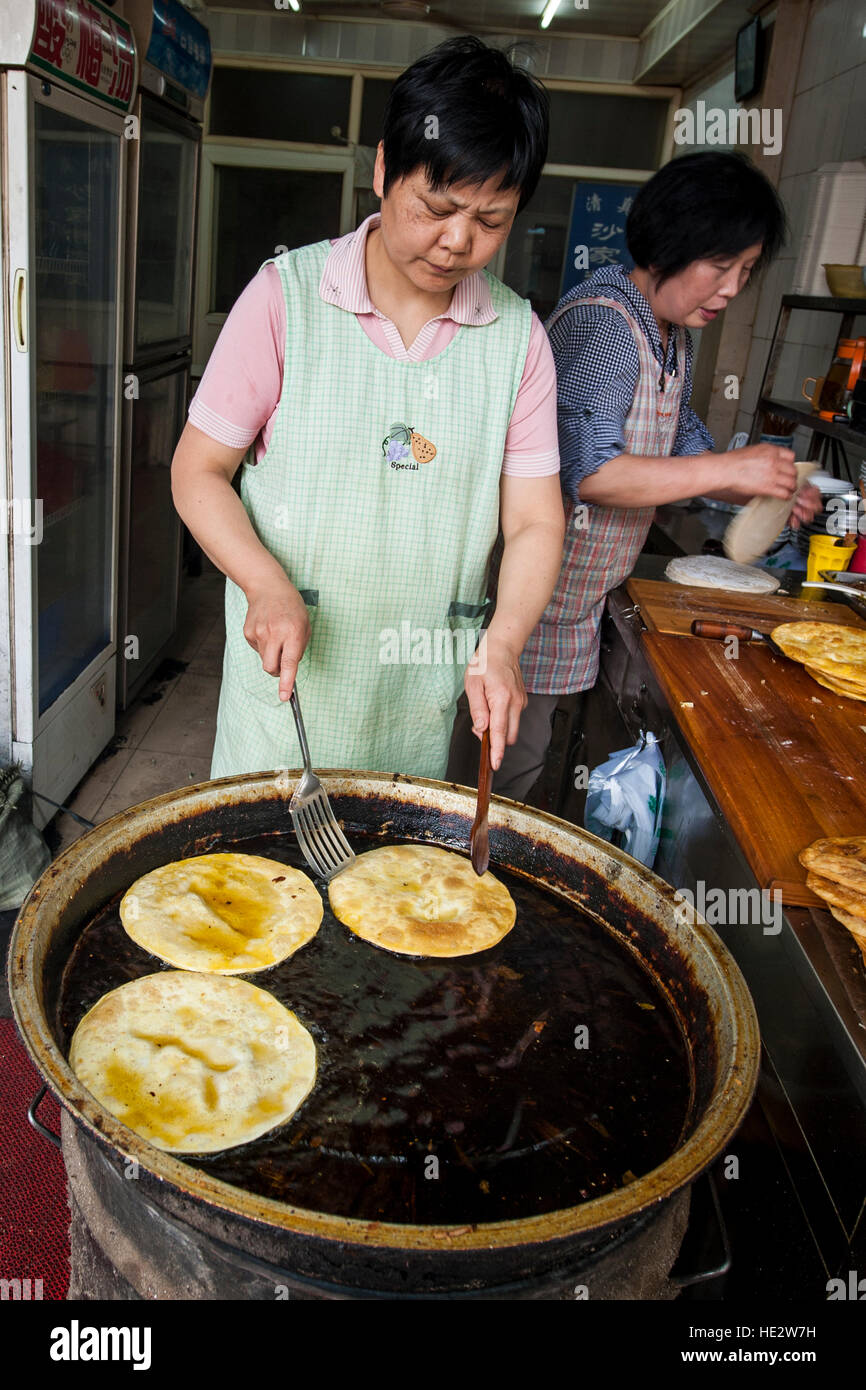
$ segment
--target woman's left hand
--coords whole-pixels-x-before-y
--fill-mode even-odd
[[[810,521],[823,509],[823,501],[821,493],[816,486],[807,483],[798,493],[790,519],[790,525],[795,531],[801,525]]]

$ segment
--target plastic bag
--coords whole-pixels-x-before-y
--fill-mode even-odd
[[[18,804],[25,790],[18,765],[0,770],[0,911],[20,907],[31,888],[51,861],[51,855],[41,835],[19,809]]]
[[[640,742],[632,747],[611,754],[608,760],[591,771],[588,779],[584,823],[589,831],[615,844],[648,867],[652,867],[658,848],[666,778],[666,771],[655,734],[642,732]]]

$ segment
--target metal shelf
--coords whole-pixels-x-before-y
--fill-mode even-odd
[[[761,397],[758,402],[758,411],[780,415],[816,433],[822,434],[857,447],[866,448],[866,433],[854,430],[851,426],[832,421],[824,420],[817,415],[801,409],[796,402],[782,401],[767,397]]]
[[[858,315],[866,315],[866,292],[864,296],[855,298],[839,298],[828,296],[784,295],[781,302],[783,308],[799,309],[822,312],[834,312]]]

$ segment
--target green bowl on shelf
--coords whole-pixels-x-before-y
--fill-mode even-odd
[[[831,295],[837,298],[866,298],[866,267],[857,265],[823,264],[826,279]]]

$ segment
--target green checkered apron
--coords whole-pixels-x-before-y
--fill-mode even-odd
[[[246,458],[240,493],[257,535],[305,598],[313,633],[298,669],[297,686],[315,765],[440,777],[444,774],[456,703],[486,610],[486,570],[498,527],[500,474],[507,432],[527,356],[531,306],[487,274],[496,319],[485,326],[461,326],[443,352],[424,362],[404,362],[389,357],[369,339],[356,315],[324,302],[317,293],[330,244],[324,241],[274,258],[285,296],[287,325],[283,388],[267,453],[257,465]],[[264,673],[261,660],[242,635],[248,605],[242,590],[227,580],[225,656],[211,777],[298,766],[299,752],[290,706],[278,698],[278,678]]]
[[[598,632],[607,594],[631,574],[652,524],[655,508],[627,508],[596,505],[576,506],[571,498],[565,498],[566,532],[563,561],[556,589],[536,629],[531,634],[520,660],[526,691],[538,694],[564,694],[589,689],[595,682],[598,669]],[[622,314],[631,328],[640,357],[640,373],[633,403],[625,423],[624,436],[628,453],[642,457],[663,457],[671,454],[676,435],[685,369],[685,330],[679,325],[676,338],[677,374],[664,373],[664,390],[659,389],[660,366],[641,327],[620,302],[599,295],[576,300],[577,305],[597,304],[606,306]],[[555,321],[572,307],[571,301],[553,314],[546,324],[548,331]]]

